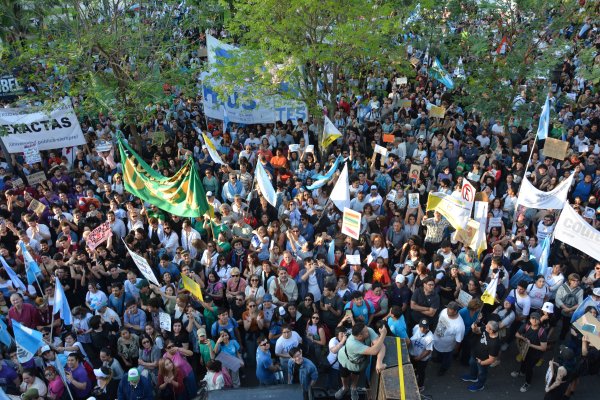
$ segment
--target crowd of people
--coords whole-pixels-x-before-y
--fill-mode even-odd
[[[429,361],[438,363],[437,376],[444,376],[453,365],[465,365],[463,378],[469,391],[482,391],[499,362],[514,363],[506,357],[511,346],[519,349],[512,378],[522,380],[521,393],[543,378],[542,363],[549,360],[550,372],[544,388],[546,399],[562,399],[574,392],[580,376],[599,373],[600,354],[587,337],[572,328],[571,317],[586,298],[592,298],[588,311],[597,317],[600,306],[600,262],[558,240],[552,244],[547,275],[538,275],[542,242],[554,229],[560,210],[517,208],[520,183],[528,178],[536,188],[547,192],[575,173],[569,201],[577,211],[594,210],[585,220],[597,228],[600,224],[600,97],[597,84],[577,75],[581,60],[565,57],[560,76],[550,91],[552,114],[550,137],[564,138],[569,148],[565,161],[545,157],[535,136],[536,126],[522,127],[516,118],[502,119],[465,112],[443,85],[427,76],[427,61],[422,53],[416,80],[398,85],[396,72],[369,74],[366,94],[359,96],[353,80],[338,77],[343,89],[335,109],[326,113],[344,135],[327,148],[320,146],[317,118],[252,125],[228,124],[204,118],[201,96],[187,97],[166,84],[171,101],[155,105],[155,120],[137,127],[135,133],[108,114],[80,119],[88,145],[42,152],[42,162],[28,166],[21,154],[6,155],[0,167],[0,255],[27,282],[22,243],[38,263],[43,273],[23,291],[0,269],[0,309],[10,331],[13,320],[42,333],[46,343],[28,363],[18,363],[17,346],[1,346],[0,387],[24,399],[182,399],[195,397],[198,392],[253,385],[300,384],[307,399],[316,385],[323,386],[337,398],[359,399],[359,385],[367,370],[383,371],[386,337],[399,337],[407,344],[420,391],[437,380],[427,374]],[[153,169],[170,177],[192,156],[215,216],[185,218],[168,213],[127,193],[118,154],[94,150],[97,143],[115,142],[119,131],[131,142],[141,143],[137,150]],[[489,203],[488,223],[485,228],[487,249],[481,252],[460,241],[446,217],[425,209],[429,192],[459,193],[466,178]],[[341,233],[342,213],[328,199],[344,163],[349,171],[351,209],[362,214],[359,240]],[[275,207],[262,196],[253,179],[257,162],[265,168],[278,195]],[[74,317],[69,326],[53,311],[56,278],[62,283]],[[600,32],[588,21],[573,38],[576,48],[599,47]],[[91,231],[108,220],[113,236],[93,250],[85,242]],[[152,284],[141,274],[124,244],[147,260],[161,285]],[[341,156],[345,160],[327,185],[310,190],[316,175],[324,174]],[[226,165],[213,161],[199,132],[209,133]],[[492,278],[499,281],[493,305],[483,303],[481,297]],[[191,295],[183,286],[182,275],[192,279],[202,287],[203,299]],[[46,170],[48,180],[31,186],[27,177]],[[446,107],[444,118],[429,116],[430,105]],[[159,131],[168,141],[156,147],[150,138]],[[541,97],[529,100],[525,92],[515,100],[515,108]],[[376,145],[387,148],[386,158],[374,151]],[[56,364],[62,363],[67,374],[62,377]],[[418,203],[408,200],[411,194],[418,195]],[[34,199],[45,206],[31,208]],[[328,252],[334,242],[334,259]]]

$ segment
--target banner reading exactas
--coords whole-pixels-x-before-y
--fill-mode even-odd
[[[1,138],[9,153],[25,152],[25,146],[36,142],[38,150],[47,150],[82,145],[86,143],[85,139],[76,115],[71,105],[70,99],[66,98],[51,111],[42,110],[33,107],[19,108],[0,108],[0,128],[6,131],[7,135]]]
[[[585,221],[569,204],[565,204],[554,230],[554,237],[569,245],[574,247],[583,252],[600,261],[600,232]]]
[[[361,217],[361,213],[353,210],[349,208],[344,208],[343,212],[343,216],[342,227],[341,232],[354,239],[358,240],[360,235]]]
[[[437,211],[444,216],[455,229],[466,229],[469,219],[471,211],[471,208],[467,202],[453,197],[440,192],[429,193],[426,211],[432,210]]]
[[[123,180],[127,191],[169,213],[184,217],[199,217],[205,214],[209,209],[205,192],[195,167],[193,158],[189,158],[180,170],[171,177],[166,177],[154,170],[119,136],[118,144],[123,166]]]

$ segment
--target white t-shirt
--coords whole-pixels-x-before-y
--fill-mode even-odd
[[[339,370],[339,362],[337,362],[337,353],[333,353],[331,350],[341,342],[336,338],[338,337],[334,337],[332,338],[331,338],[328,344],[329,352],[327,356],[327,359],[332,368],[332,369]]]
[[[465,334],[465,327],[462,318],[459,314],[455,319],[448,318],[447,309],[444,309],[440,314],[438,323],[434,334],[433,347],[440,352],[449,352],[455,349],[456,343],[462,342]]]
[[[425,334],[422,333],[418,325],[413,328],[413,334],[410,339],[409,355],[416,357],[420,355],[424,352],[433,350],[433,345],[434,337],[431,331],[429,331]],[[429,356],[425,357],[422,361],[428,361],[431,357],[431,353]]]
[[[545,300],[545,296],[549,293],[548,287],[544,284],[542,288],[537,287],[534,283],[528,285],[527,292],[530,298],[530,307],[536,309],[541,309],[543,305]]]
[[[285,339],[283,335],[278,338],[276,342],[275,349],[275,354],[283,354],[287,356],[289,351],[294,347],[299,345],[301,342],[301,338],[299,334],[295,331],[291,331],[291,335],[289,339]]]

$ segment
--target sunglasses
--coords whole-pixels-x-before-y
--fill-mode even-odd
[[[238,274],[234,274],[236,275],[231,275],[231,277],[237,277],[241,276]]]
[[[268,345],[269,343],[270,342],[265,342],[260,344],[261,347],[264,346]]]
[[[257,306],[255,304],[251,304],[247,306],[250,308],[254,308]]]
[[[317,320],[321,319],[317,316],[312,317],[313,320]]]

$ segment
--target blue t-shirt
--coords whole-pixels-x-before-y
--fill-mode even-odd
[[[364,318],[364,322],[368,324],[369,316],[375,312],[375,310],[372,304],[366,300],[363,300],[363,304],[360,306],[354,304],[352,300],[345,305],[344,310],[351,310],[355,319],[362,316]]]
[[[479,311],[478,311],[471,316],[467,308],[463,307],[460,311],[459,309],[459,314],[462,318],[465,325],[466,332],[469,332],[473,323],[475,322],[478,317],[479,313]]]
[[[227,325],[221,326],[218,321],[214,322],[211,329],[211,334],[213,338],[218,338],[218,337],[220,333],[221,332],[226,330],[229,334],[231,339],[235,338],[235,330],[238,326],[237,321],[231,318],[229,318]]]
[[[236,357],[238,352],[240,348],[240,346],[237,340],[230,339],[229,343],[226,346],[224,343],[220,343],[220,351],[230,355],[234,357]]]
[[[402,339],[408,339],[407,328],[403,314],[395,321],[391,316],[387,318],[387,323],[393,335]]]
[[[260,384],[271,385],[276,383],[275,373],[268,368],[273,364],[272,361],[271,356],[269,351],[263,351],[259,348],[258,350],[257,348],[256,361],[257,366],[256,371],[256,376],[260,383]]]

